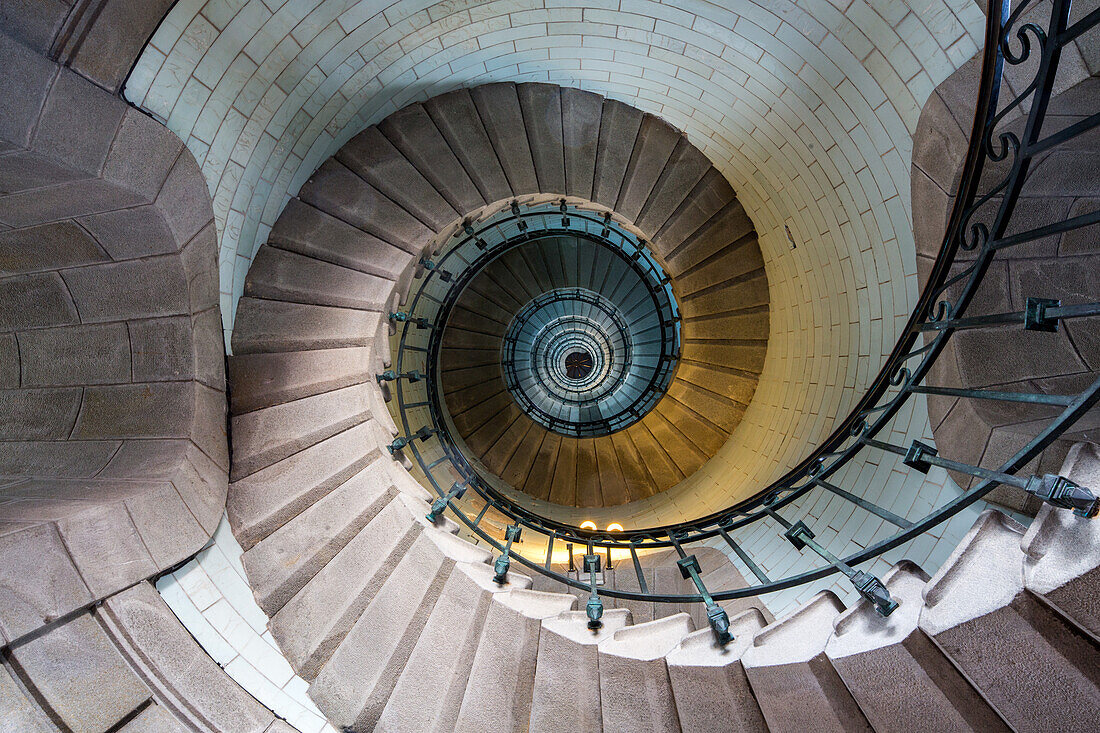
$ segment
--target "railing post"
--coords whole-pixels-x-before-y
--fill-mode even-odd
[[[462,498],[468,486],[467,482],[460,483],[455,482],[445,496],[437,498],[431,506],[431,510],[425,517],[434,525],[452,500]]]
[[[886,618],[898,607],[898,603],[893,600],[883,583],[874,575],[851,567],[820,545],[814,538],[812,531],[801,520],[791,527],[785,535],[799,550],[808,547],[849,578],[859,595],[871,603],[878,614]]]
[[[591,552],[584,557],[584,570],[589,573],[590,589],[590,597],[586,605],[586,611],[588,618],[587,628],[594,630],[601,628],[603,624],[601,620],[604,610],[603,604],[598,594],[597,588],[596,573],[600,572],[600,555]]]
[[[431,327],[431,325],[425,317],[413,317],[410,313],[403,311],[395,311],[388,314],[389,320],[397,322],[410,322],[415,324],[417,328],[423,330]]]
[[[700,568],[696,555],[691,555],[682,558],[676,562],[684,579],[691,579],[702,597],[707,611],[708,620],[719,645],[724,646],[730,642],[733,638],[729,631],[729,617],[725,610],[716,604],[706,588],[700,576]]]
[[[510,565],[510,552],[513,542],[519,539],[522,528],[517,524],[507,526],[506,533],[506,545],[502,555],[498,558],[494,564],[495,575],[493,579],[497,584],[502,585],[506,582],[506,578]]]

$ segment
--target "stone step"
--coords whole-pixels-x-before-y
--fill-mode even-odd
[[[298,674],[306,680],[313,680],[407,552],[409,548],[428,525],[416,504],[410,502],[405,493],[388,504],[272,617],[269,626],[280,647]]]
[[[363,346],[337,349],[235,355],[228,358],[227,371],[231,415],[238,415],[358,384],[373,381],[374,373],[369,367],[370,349]]]
[[[233,353],[237,355],[266,352],[279,352],[364,346],[374,346],[374,340],[382,315],[378,312],[259,299],[245,296],[239,299],[232,343]]]
[[[609,208],[615,207],[643,117],[643,112],[616,100],[605,99],[603,103],[593,182],[593,200]]]
[[[565,167],[563,141],[563,122],[560,89],[556,84],[526,83],[516,87],[525,127],[537,178],[538,192],[545,194],[566,194]]]
[[[394,144],[376,127],[370,127],[348,141],[337,154],[337,159],[379,191],[425,225],[438,232],[456,219],[460,215]]]
[[[651,234],[659,231],[711,167],[710,161],[685,136],[679,136],[678,141],[643,207],[635,220],[638,227],[644,232]]]
[[[539,193],[539,187],[526,128],[515,84],[506,82],[478,86],[468,90],[509,183],[513,195]]]
[[[265,733],[274,720],[272,713],[244,690],[221,669],[176,617],[151,584],[141,583],[107,599],[98,615],[116,645],[125,652],[128,660],[152,689],[159,704],[166,707],[191,730],[215,733],[230,731],[245,733]],[[101,667],[89,689],[106,701],[114,696],[105,693],[101,686],[111,679],[108,669]],[[81,656],[87,654],[87,646],[81,645]],[[159,727],[152,730],[172,731],[170,727]]]
[[[259,605],[269,617],[280,609],[377,515],[399,492],[382,462],[393,462],[389,456],[378,456],[373,462],[243,554],[242,561]],[[415,496],[425,501],[430,499],[428,492],[422,489]]]
[[[377,450],[365,450],[364,446],[377,445],[378,424],[368,420],[234,483],[229,488],[226,510],[237,541],[247,550],[361,470],[380,454]]]
[[[430,99],[424,103],[424,107],[486,202],[490,203],[509,198],[512,194],[510,185],[468,90],[460,89]]]
[[[288,201],[268,236],[268,243],[273,246],[360,271],[393,280],[401,274],[413,257],[408,252],[298,199],[294,198]]]
[[[572,595],[526,590],[514,590],[508,593],[494,595],[487,612],[454,730],[468,731],[526,731],[529,727],[537,658],[542,620],[572,609],[576,603]]]
[[[681,133],[670,125],[654,115],[644,115],[623,180],[615,207],[616,212],[632,221],[636,222],[681,137]]]
[[[836,671],[876,731],[986,731],[1008,731],[1007,726],[917,626],[922,606],[922,592],[928,580],[927,574],[911,562],[901,561],[881,578],[899,607],[887,618],[880,616],[869,602],[861,600],[839,616],[834,623],[834,634],[826,646],[826,653]]]
[[[561,100],[566,191],[568,195],[593,200],[593,182],[604,99],[595,93],[572,88],[561,88]]]
[[[1100,667],[1097,663],[1096,643],[1024,588],[1021,545],[1025,528],[1000,512],[986,509],[926,587],[919,627],[934,641],[1010,726],[1017,731],[1092,730],[1100,714]]]
[[[1025,587],[1095,638],[1100,640],[1100,605],[1096,601],[1100,594],[1100,521],[1082,518],[1067,510],[1044,504],[1030,526],[1022,541],[1022,548],[1025,554],[1023,570]],[[1100,448],[1090,443],[1078,443],[1071,448],[1060,471],[1061,475],[1095,492],[1100,492]]]
[[[236,481],[320,442],[368,419],[370,414],[370,405],[366,385],[354,385],[345,388],[258,410],[233,417],[230,424],[233,435],[232,452],[232,480]]]
[[[245,286],[245,294],[253,297],[307,304],[379,311],[384,308],[394,285],[393,281],[307,256],[263,245],[250,266]]]
[[[679,277],[696,268],[711,258],[737,244],[753,233],[753,224],[739,201],[735,198],[727,201],[718,211],[686,238],[673,250],[667,256],[669,271],[675,277]]]
[[[866,718],[823,652],[833,631],[833,623],[845,607],[832,591],[821,591],[794,612],[776,621],[756,634],[752,647],[741,657],[745,672],[768,726],[771,730],[855,731],[872,731]]]
[[[569,611],[543,620],[540,635],[531,711],[530,726],[533,731],[567,730],[572,731],[602,731],[598,644],[631,623],[628,609],[605,609],[601,628],[594,630],[588,628],[588,617],[586,611]]]
[[[714,168],[706,172],[683,202],[673,213],[658,232],[652,235],[652,243],[659,256],[668,257],[694,233],[702,227],[716,214],[736,198],[734,191],[726,179]]]
[[[531,587],[531,579],[511,570],[504,585],[493,583],[494,570],[485,564],[459,563],[449,576],[383,711],[374,730],[379,732],[432,731],[443,733],[455,730],[455,725],[487,614],[493,595]]]
[[[758,610],[752,609],[732,618],[729,629],[734,639],[724,647],[717,644],[713,631],[708,626],[686,636],[680,644],[665,657],[681,729],[690,731],[721,730],[725,729],[755,731],[767,729],[761,711],[753,695],[741,661],[743,655],[751,645],[754,637],[767,623]]]
[[[339,162],[330,158],[322,164],[302,187],[299,194],[301,200],[345,221],[352,225],[410,253],[419,253],[429,244],[434,234],[433,230]]]
[[[377,126],[388,139],[417,169],[449,203],[454,210],[463,215],[482,207],[486,202],[424,107],[417,103],[408,106],[389,116]]]
[[[310,685],[310,695],[334,727],[357,730],[373,730],[457,562],[486,564],[491,558],[490,553],[433,527],[426,527],[414,540]],[[400,497],[409,505],[426,514],[430,507],[426,502]]]
[[[609,638],[599,643],[598,650],[603,727],[605,731],[629,730],[638,732],[677,733],[681,730],[666,663],[665,656],[679,645],[687,635],[695,630],[689,614],[680,613],[668,617],[619,629]]]

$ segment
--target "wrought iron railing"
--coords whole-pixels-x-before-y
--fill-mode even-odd
[[[1099,210],[1035,227],[1014,215],[1034,161],[1100,125],[1100,111],[1051,134],[1043,131],[1063,49],[1100,24],[1100,9],[1070,22],[1070,0],[1011,3],[991,2],[975,119],[946,234],[927,283],[890,355],[856,406],[821,444],[791,471],[747,500],[687,523],[613,532],[586,530],[542,516],[504,494],[476,471],[456,444],[439,401],[436,361],[442,322],[435,319],[463,286],[442,261],[424,263],[427,271],[410,299],[410,313],[392,314],[401,325],[393,369],[378,379],[393,383],[403,435],[390,448],[411,454],[437,495],[430,519],[447,510],[498,553],[496,571],[503,580],[513,557],[512,546],[524,530],[547,537],[546,563],[515,556],[526,567],[591,594],[588,607],[591,624],[598,625],[603,606],[598,596],[664,602],[703,602],[718,639],[728,640],[728,619],[716,602],[786,589],[841,572],[885,616],[896,606],[882,582],[858,566],[931,530],[1002,485],[1014,486],[1053,505],[1093,518],[1100,506],[1094,492],[1056,475],[1021,475],[1020,471],[1100,401],[1100,378],[1076,393],[1059,395],[939,386],[928,382],[930,371],[956,334],[977,329],[1014,329],[1037,333],[1058,331],[1069,320],[1100,316],[1100,302],[1064,304],[1037,291],[1020,310],[972,315],[967,312],[991,264],[1013,247],[1100,223]],[[919,440],[897,445],[887,438],[891,421],[908,401],[929,395],[1032,405],[1058,410],[1020,450],[998,466],[985,467],[945,458]],[[865,498],[869,486],[839,486],[838,473],[854,459],[895,453],[910,470],[926,473],[933,465],[979,479],[971,488],[918,518],[901,517]],[[896,527],[896,533],[844,558],[832,554],[805,523],[785,518],[783,509],[811,492],[829,492]],[[794,547],[821,556],[823,566],[781,578],[768,578],[736,536],[739,530],[769,517]],[[490,255],[489,234],[501,242],[532,235],[536,218],[549,230],[546,211],[513,205],[482,223],[467,222],[447,251],[468,253],[467,273]],[[707,589],[690,546],[720,537],[760,581],[744,588]],[[696,586],[696,594],[670,595],[649,592],[637,553],[650,548],[673,548],[682,574]],[[598,589],[594,577],[600,561],[597,547],[630,554],[641,590]],[[553,547],[563,542],[586,548],[584,567],[589,582],[551,568]],[[620,236],[610,218],[562,204],[561,221],[583,222],[593,236]],[[1001,98],[1006,66],[1019,71],[1037,58],[1037,69],[1017,96]],[[504,542],[495,539],[480,523],[491,508],[509,520]],[[1022,19],[1049,6],[1047,25]],[[452,466],[463,478],[453,483]]]

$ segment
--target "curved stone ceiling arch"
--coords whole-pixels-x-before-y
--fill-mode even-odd
[[[704,504],[727,500],[731,486],[759,486],[783,473],[850,408],[887,353],[917,294],[909,190],[911,139],[921,105],[938,83],[976,53],[985,19],[974,0],[929,0],[914,8],[901,0],[855,0],[849,3],[742,0],[728,8],[701,0],[592,2],[525,0],[374,3],[343,0],[179,0],[154,37],[127,83],[125,94],[184,138],[204,169],[212,193],[222,248],[221,286],[227,333],[249,263],[285,203],[317,167],[355,133],[412,101],[491,81],[548,81],[598,92],[660,116],[686,133],[734,186],[756,225],[773,295],[770,346],[759,388],[736,436],[688,488]],[[678,511],[670,504],[657,514],[674,519]],[[919,432],[928,420],[920,414],[912,421]]]

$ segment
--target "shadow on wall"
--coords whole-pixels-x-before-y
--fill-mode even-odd
[[[170,131],[103,89],[0,31],[0,56],[6,60],[0,79],[0,641],[12,643],[51,622],[171,567],[200,549],[214,530],[225,506],[228,464],[225,423],[224,362],[217,294],[216,238],[210,196],[193,157]],[[45,12],[33,17],[13,32],[33,40]]]
[[[930,373],[929,385],[1057,394],[1078,393],[1094,380],[1100,368],[1100,324],[1084,319],[1063,325],[1057,333],[1022,332],[1019,328],[979,329],[956,334]],[[957,187],[961,176],[973,119],[982,58],[975,58],[942,83],[924,106],[915,135],[912,179],[914,224],[919,278],[923,288],[941,245]],[[972,316],[1023,310],[1027,297],[1055,298],[1067,305],[1100,301],[1100,247],[1095,226],[1039,239],[1001,251],[987,273],[965,315]],[[1037,434],[1060,408],[929,395],[928,408],[937,446],[946,457],[980,466],[1000,466]],[[1014,234],[1100,209],[1100,131],[1094,130],[1057,147],[1034,161],[1006,233]],[[1081,49],[1081,56],[1061,68],[1041,135],[1048,136],[1094,113],[1100,103],[1100,79],[1088,71],[1100,71],[1100,50]],[[1073,442],[1100,440],[1100,411],[1096,408],[1024,470],[1033,473],[1057,472]],[[1034,516],[1041,502],[1018,489],[1002,485],[986,499]],[[1026,87],[1036,71],[1031,62],[1022,68],[1007,67],[1001,109]],[[978,193],[989,191],[1007,177],[1014,156],[985,170]],[[981,207],[972,221],[991,222],[1002,200],[998,194]],[[1010,114],[1001,127],[1022,137],[1027,115]],[[952,476],[964,489],[973,485],[976,479],[953,472]]]

